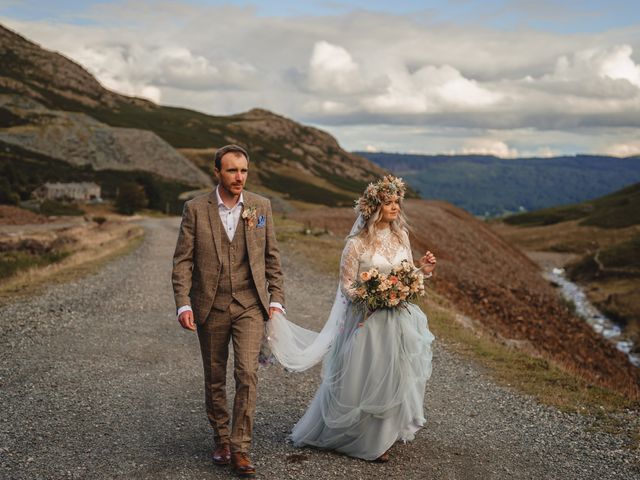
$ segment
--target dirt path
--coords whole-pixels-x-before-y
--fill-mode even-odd
[[[0,400],[3,409],[0,424],[0,477],[10,479],[112,479],[182,479],[233,478],[229,469],[212,466],[208,456],[212,438],[204,413],[201,363],[195,335],[179,330],[174,317],[170,281],[171,257],[177,233],[178,219],[143,220],[148,235],[138,250],[109,264],[99,272],[74,283],[55,286],[30,299],[0,308]],[[425,406],[428,422],[413,443],[394,447],[389,465],[372,464],[328,452],[294,448],[284,442],[286,435],[310,400],[319,382],[319,368],[300,374],[287,373],[277,366],[260,371],[259,400],[252,453],[260,478],[287,479],[385,478],[390,479],[640,479],[640,452],[627,450],[619,437],[591,431],[592,419],[566,414],[536,404],[533,400],[494,384],[477,366],[449,352],[441,341],[435,348],[433,377],[428,387]],[[283,246],[289,316],[300,323],[320,328],[335,293],[335,279],[311,271],[293,245]]]

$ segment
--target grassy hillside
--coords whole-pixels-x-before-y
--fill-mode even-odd
[[[571,220],[580,220],[579,225],[588,225],[606,228],[622,228],[640,224],[640,183],[636,183],[608,195],[578,204],[550,208],[512,216],[505,218],[505,222],[512,225],[528,226],[541,225],[550,225]]]
[[[570,278],[584,287],[589,298],[602,312],[625,327],[625,334],[634,341],[635,349],[640,352],[640,184],[637,183],[608,195],[581,203],[537,211],[508,217],[494,227],[500,234],[527,251],[563,252],[566,260],[562,263]]]
[[[525,210],[530,211],[559,205],[572,204],[606,194],[640,180],[640,157],[622,159],[613,157],[580,155],[572,157],[504,159],[491,156],[468,155],[464,156],[395,154],[358,152],[375,163],[404,177],[424,198],[446,200],[476,215],[501,215]]]

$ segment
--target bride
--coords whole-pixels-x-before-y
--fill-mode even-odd
[[[322,382],[306,412],[293,428],[290,438],[295,446],[311,446],[338,451],[354,457],[383,462],[389,461],[388,449],[398,440],[412,440],[416,431],[424,424],[423,401],[427,381],[431,374],[431,344],[435,337],[429,332],[426,315],[413,303],[403,302],[397,307],[367,311],[355,305],[356,291],[353,284],[362,273],[374,268],[385,275],[404,260],[413,261],[402,206],[405,188],[401,179],[388,176],[368,186],[356,206],[358,217],[347,240],[341,259],[339,286],[329,319],[320,333],[312,332],[290,322],[281,315],[275,315],[267,326],[268,341],[275,356],[288,370],[299,371],[309,368],[323,358]],[[428,277],[435,268],[436,258],[430,251],[418,261],[419,270]]]

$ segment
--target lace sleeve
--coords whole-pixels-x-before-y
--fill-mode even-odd
[[[353,298],[353,291],[351,287],[353,282],[357,278],[359,267],[359,262],[361,254],[361,248],[360,243],[357,238],[352,238],[348,240],[343,251],[340,266],[340,287],[343,294],[348,298]]]
[[[413,263],[413,258],[412,251],[409,239],[408,232],[405,230],[403,230],[402,235],[402,243],[405,248],[407,251],[408,258],[407,259],[412,265]]]
[[[406,249],[408,253],[408,259],[411,264],[417,269],[418,267],[414,264],[413,260],[412,251],[409,239],[408,233],[405,229],[405,231],[403,231],[403,244]],[[427,279],[432,277],[432,272],[428,272],[430,273],[424,274],[424,278]]]

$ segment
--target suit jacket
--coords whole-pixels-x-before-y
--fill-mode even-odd
[[[185,203],[176,247],[173,259],[172,279],[176,308],[189,304],[193,310],[195,322],[199,324],[204,323],[211,310],[218,286],[222,267],[221,258],[221,235],[225,235],[219,215],[215,190],[207,194],[201,195]],[[269,301],[284,304],[283,277],[281,269],[280,256],[275,236],[271,206],[269,200],[259,195],[244,190],[243,194],[244,208],[255,207],[257,221],[262,215],[263,221],[253,226],[245,225],[245,233],[250,270],[263,308],[268,313]],[[246,221],[242,218],[238,221]]]

